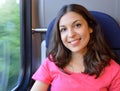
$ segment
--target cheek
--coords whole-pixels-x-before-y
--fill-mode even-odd
[[[78,33],[82,36],[89,37],[90,35],[90,30],[85,28],[83,30]]]
[[[60,34],[61,39],[63,42],[64,36],[63,34]]]
[[[87,31],[83,31],[85,32],[81,32],[81,36],[84,41],[84,42],[88,42],[90,39],[90,33]]]
[[[86,42],[86,46],[90,40],[90,33],[89,33],[87,34],[86,35],[84,38]]]
[[[83,35],[84,39],[85,39],[89,41],[90,37],[90,33],[86,33]]]
[[[61,34],[61,39],[64,45],[65,45],[65,44],[67,41],[66,35],[65,34]]]

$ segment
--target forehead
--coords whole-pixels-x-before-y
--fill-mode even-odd
[[[77,20],[82,21],[86,20],[82,17],[83,16],[79,14],[74,12],[69,12],[67,13],[61,17],[59,24],[59,25],[63,25],[69,22],[70,23],[71,21],[71,23]]]

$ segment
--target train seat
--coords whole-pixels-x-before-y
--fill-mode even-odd
[[[116,62],[120,64],[120,27],[118,23],[117,23],[115,19],[114,19],[109,15],[101,12],[95,11],[90,11],[90,12],[98,22],[99,23],[101,27],[106,40],[107,40],[108,44],[116,54],[118,58],[116,61]],[[49,43],[51,36],[51,32],[54,25],[55,19],[53,19],[50,23],[47,29],[46,36],[46,41],[45,43],[46,49],[47,51],[47,47],[51,44]],[[48,90],[49,91],[50,91],[50,86]]]
[[[90,12],[99,23],[101,27],[106,40],[107,40],[108,44],[116,54],[118,58],[116,61],[120,64],[120,26],[119,25],[114,18],[107,14],[101,12],[95,11],[90,11]],[[53,19],[49,25],[46,33],[46,48],[50,45],[49,41],[51,36],[51,32],[54,24],[55,19]]]

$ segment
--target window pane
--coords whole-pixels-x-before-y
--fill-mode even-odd
[[[21,66],[20,59],[20,12],[19,8],[20,10],[19,0],[0,0],[0,91],[10,91],[16,84],[18,79],[20,67]]]

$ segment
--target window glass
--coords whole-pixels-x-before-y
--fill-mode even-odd
[[[19,0],[0,0],[0,91],[10,91],[16,84],[18,80],[19,73],[21,64],[20,59],[20,7]]]

